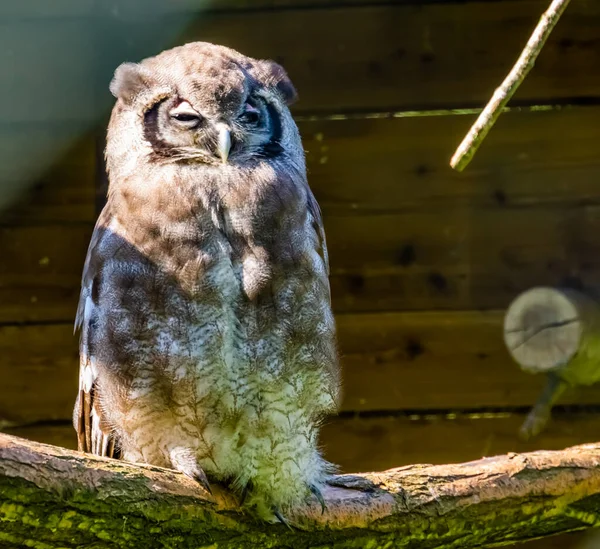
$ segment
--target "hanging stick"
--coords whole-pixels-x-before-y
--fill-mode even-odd
[[[495,91],[492,97],[455,152],[450,162],[451,167],[460,172],[468,165],[480,145],[506,105],[533,66],[545,42],[568,4],[570,0],[553,0],[550,6],[543,15],[517,61],[501,85]]]

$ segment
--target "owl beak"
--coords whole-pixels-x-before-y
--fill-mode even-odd
[[[221,159],[222,163],[226,163],[228,158],[231,147],[231,132],[229,128],[223,124],[219,124],[218,129],[218,147],[217,147],[219,156]]]

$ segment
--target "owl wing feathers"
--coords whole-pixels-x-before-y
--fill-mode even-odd
[[[82,278],[82,286],[75,323],[75,331],[80,330],[80,356],[79,389],[73,413],[73,423],[78,439],[78,450],[106,457],[119,458],[118,441],[103,420],[103,415],[99,400],[98,373],[95,357],[90,344],[95,326],[96,306],[92,295],[96,293],[97,275],[102,262],[98,249],[104,237],[110,238],[109,233],[103,229],[107,220],[105,216],[101,215],[93,232],[84,266]],[[307,197],[307,207],[313,223],[319,246],[317,250],[322,259],[327,275],[329,275],[329,265],[328,254],[320,207],[310,190]]]
[[[323,224],[321,210],[319,205],[311,191],[308,189],[307,200],[307,207],[310,215],[311,215],[316,233],[319,240],[320,248],[316,251],[321,255],[325,268],[326,274],[328,277],[330,273],[328,252],[326,242],[325,232]]]
[[[77,433],[78,443],[78,450],[101,456],[119,458],[119,453],[114,435],[104,421],[99,399],[98,372],[95,359],[90,344],[95,326],[96,307],[93,297],[95,290],[97,270],[101,263],[96,256],[99,245],[106,232],[102,227],[103,217],[101,214],[92,236],[84,266],[82,278],[82,286],[75,323],[75,331],[80,330],[80,356],[79,389],[75,404],[73,415],[73,424]]]
[[[115,438],[110,432],[106,433],[102,426],[102,414],[96,397],[97,389],[93,374],[89,374],[92,369],[89,360],[86,364],[80,363],[80,374],[79,391],[76,401],[73,418],[78,440],[78,450],[101,456],[119,458],[118,451],[115,447]],[[91,386],[89,383],[91,377]]]

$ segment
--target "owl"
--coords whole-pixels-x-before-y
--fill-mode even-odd
[[[124,63],[117,68],[109,87],[116,100],[109,123],[105,154],[109,183],[107,202],[97,221],[85,261],[76,325],[80,332],[80,380],[73,421],[80,451],[175,469],[195,479],[210,491],[209,479],[225,483],[240,494],[246,508],[264,519],[285,521],[285,514],[314,495],[323,503],[321,488],[334,468],[320,454],[317,439],[322,420],[337,409],[341,392],[334,317],[331,311],[327,246],[319,207],[307,183],[305,160],[299,132],[288,107],[296,98],[296,90],[282,67],[274,62],[249,58],[229,48],[195,41],[136,63]]]

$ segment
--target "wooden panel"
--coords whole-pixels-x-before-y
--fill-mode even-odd
[[[459,410],[492,407],[531,406],[537,398],[544,383],[544,377],[524,374],[510,359],[502,341],[502,314],[465,312],[461,313],[423,313],[338,316],[339,336],[343,365],[344,397],[342,408],[347,411],[392,410]],[[21,422],[69,418],[76,393],[77,341],[70,323],[61,325],[0,327],[0,378],[9,380],[0,387],[0,419]],[[570,390],[559,401],[563,404],[600,404],[600,385],[588,388]]]
[[[505,308],[518,293],[534,285],[547,284],[564,284],[598,290],[600,275],[600,242],[595,238],[600,232],[600,206],[568,207],[552,206],[529,209],[501,207],[475,210],[464,204],[443,212],[437,211],[368,216],[328,216],[325,220],[330,252],[334,307],[337,312],[388,310],[469,309],[475,308],[492,309]],[[0,302],[0,321],[70,319],[73,301],[65,302],[66,297],[75,298],[91,228],[87,225],[0,228],[0,243],[7,259],[0,268],[0,292],[7,294]],[[33,296],[40,298],[33,307],[26,305]],[[50,265],[44,265],[43,257],[51,257]]]
[[[73,334],[73,325],[39,325],[37,326],[6,326],[0,328],[0,378],[2,382],[0,389],[0,425],[4,421],[25,421],[65,419],[70,417],[76,395],[78,379],[78,359],[77,338]]]
[[[509,356],[502,339],[503,312],[486,312],[469,311],[449,313],[401,313],[350,315],[336,316],[343,367],[344,396],[343,409],[348,410],[474,409],[485,407],[529,406],[535,402],[545,382],[545,377],[523,373]],[[600,386],[570,390],[559,403],[600,404]]]
[[[0,431],[7,434],[21,437],[30,440],[62,447],[73,450],[77,450],[77,440],[73,426],[64,422],[54,424],[42,424],[23,427],[9,427],[1,426]]]
[[[333,295],[337,311],[388,309],[505,308],[518,293],[533,285],[562,284],[598,290],[600,245],[595,237],[600,231],[600,208],[595,206],[574,208],[548,207],[529,209],[498,208],[486,210],[465,206],[452,208],[445,212],[411,213],[392,215],[340,217],[328,216],[325,221],[331,258]]]
[[[597,209],[576,207],[598,203],[599,159],[595,145],[600,138],[600,108],[580,109],[503,115],[467,172],[459,174],[447,166],[448,156],[471,122],[465,117],[451,116],[386,120],[354,120],[300,123],[308,153],[309,180],[323,208],[331,254],[333,298],[337,311],[448,308],[505,308],[516,294],[533,284],[581,284],[596,287],[599,279],[594,257],[597,252]]]
[[[600,170],[594,144],[599,140],[600,108],[505,116],[473,165],[474,171],[464,178],[440,164],[443,147],[432,137],[432,156],[425,156],[428,136],[446,135],[445,127],[461,117],[443,117],[388,121],[351,121],[324,123],[328,130],[322,143],[331,143],[329,168],[311,174],[311,182],[324,207],[332,264],[332,283],[335,309],[341,311],[445,308],[505,308],[517,293],[534,284],[583,284],[593,287],[598,285],[597,246],[598,209],[576,206],[598,203],[596,188]],[[78,189],[65,188],[83,201],[80,214],[73,209],[70,215],[91,218],[91,205],[83,203],[89,191],[80,196]],[[402,138],[406,150],[394,155],[393,140],[395,136],[414,135],[415,150]],[[372,170],[387,163],[392,167],[370,179],[365,193],[365,177]],[[565,145],[555,136],[554,125],[560,135],[576,136]],[[77,283],[82,262],[75,262],[71,279]],[[352,158],[357,165],[355,178],[352,169],[345,166],[344,158]],[[421,164],[431,167],[423,177],[415,174]],[[372,135],[374,142],[361,154],[359,149]],[[394,172],[407,175],[407,182],[393,180]],[[381,146],[385,152],[383,159],[377,155]],[[69,318],[52,313],[48,318]]]
[[[301,98],[296,110],[391,109],[473,104],[483,104],[511,67],[548,3],[543,0],[509,0],[500,2],[444,3],[288,11],[243,12],[201,17],[180,36],[176,43],[201,40],[226,44],[252,56],[276,58],[285,66],[297,87]],[[559,97],[597,96],[600,91],[600,76],[596,70],[600,6],[594,2],[574,0],[551,36],[529,76],[517,93],[515,100],[547,101]]]
[[[251,11],[268,9],[272,10],[302,8],[316,8],[320,9],[334,7],[356,6],[386,3],[379,0],[199,0],[103,0],[102,4],[97,7],[99,11],[105,10],[113,14],[117,9],[120,17],[133,19],[150,15],[150,16],[179,13],[196,14],[205,11],[209,12],[214,11],[219,12],[233,10]],[[419,2],[414,0],[395,0],[394,4],[404,4],[411,5]],[[452,0],[440,0],[451,4]],[[62,0],[72,2],[77,0]]]
[[[468,171],[459,174],[448,166],[448,153],[468,129],[472,117],[462,116],[440,116],[393,119],[359,119],[324,121],[300,121],[299,126],[304,138],[310,183],[320,203],[325,216],[440,210],[467,205],[474,208],[525,207],[554,204],[569,205],[600,203],[596,186],[600,173],[600,162],[595,145],[600,139],[600,107],[562,109],[543,112],[519,112],[502,115]],[[43,174],[29,203],[30,214],[18,210],[10,218],[39,222],[93,220],[93,175],[96,144],[92,135],[85,135],[56,163],[56,167]],[[7,160],[17,157],[25,142],[34,140],[38,149],[47,148],[56,137],[56,129],[38,127],[7,130],[0,133]],[[26,165],[4,162],[1,174],[4,183],[16,178]]]
[[[0,132],[0,147],[2,160],[0,180],[3,191],[2,205],[8,204],[0,214],[0,224],[36,224],[86,222],[91,223],[95,221],[95,212],[94,208],[96,167],[96,144],[93,136],[85,135],[78,139],[75,135],[63,133],[62,137],[57,137],[56,132],[49,128],[44,129],[20,128]],[[35,149],[37,166],[33,168],[25,164],[32,161],[22,151]],[[6,197],[6,189],[14,189],[16,203]]]
[[[380,0],[103,0],[99,3],[92,0],[54,0],[50,3],[46,0],[6,0],[0,4],[0,17],[13,18],[32,18],[55,19],[67,17],[77,17],[102,14],[110,14],[114,17],[137,19],[177,13],[197,14],[204,11],[212,11],[269,9],[292,8],[323,7],[352,4],[359,5],[377,4]],[[412,4],[414,0],[398,0],[398,3]]]
[[[599,203],[600,158],[597,144],[600,140],[600,107],[581,107],[556,109],[540,112],[510,112],[501,116],[467,170],[460,173],[450,168],[449,158],[473,122],[475,115],[418,116],[405,118],[300,121],[299,126],[307,156],[309,181],[325,215],[356,215],[427,210],[443,211],[465,205],[473,208],[528,207],[552,204],[569,205]]]
[[[502,339],[503,312],[483,313],[474,311],[453,313],[400,313],[353,315],[337,315],[340,350],[343,362],[344,410],[458,409],[486,407],[527,406],[534,403],[542,389],[545,380],[543,376],[534,376],[523,373],[509,356]],[[600,386],[570,391],[561,402],[580,403],[600,403]]]
[[[84,130],[80,124],[2,124],[0,130],[0,223],[42,223],[54,220],[62,222],[90,219],[91,195],[94,186],[91,141],[86,139]]]
[[[0,322],[27,322],[57,320],[70,320],[74,318],[80,286],[81,273],[92,229],[90,224],[80,225],[7,227],[0,228],[0,250],[2,250],[2,262],[0,262]]]
[[[439,416],[430,416],[426,419],[413,420],[393,417],[369,418],[342,418],[329,421],[322,430],[321,444],[327,458],[340,466],[341,472],[374,471],[421,463],[437,464],[465,462],[509,452],[523,452],[539,450],[560,450],[571,446],[597,441],[600,427],[600,416],[585,414],[567,414],[558,416],[543,434],[528,442],[521,442],[516,434],[524,417],[520,415],[474,419],[467,416],[449,420]],[[72,426],[67,421],[63,424],[39,425],[2,429],[6,433],[42,442],[76,449],[76,437]]]
[[[459,173],[449,168],[448,155],[472,122],[469,116],[440,116],[385,119],[357,119],[326,121],[300,121],[299,126],[304,138],[310,183],[326,217],[337,215],[379,214],[428,210],[435,211],[467,206],[474,208],[529,207],[558,204],[566,206],[600,203],[596,185],[600,174],[600,162],[595,145],[600,139],[600,107],[562,109],[542,112],[516,112],[503,115],[466,172]],[[96,143],[93,135],[87,134],[60,156],[55,166],[40,176],[33,195],[27,199],[27,209],[10,212],[10,219],[28,222],[93,221],[93,181]],[[30,160],[20,158],[19,151],[34,140],[36,149],[48,149],[57,138],[55,127],[25,127],[0,131],[0,141],[6,160],[0,167],[3,185],[17,179]],[[75,136],[67,133],[64,139],[75,140]]]
[[[600,108],[503,116],[468,174],[457,174],[446,166],[443,151],[450,147],[451,133],[456,121],[464,123],[463,117],[442,117],[376,121],[368,120],[303,124],[304,129],[324,130],[322,143],[329,143],[328,164],[310,163],[312,185],[323,206],[331,255],[334,304],[337,311],[448,308],[504,308],[518,292],[534,284],[582,283],[593,286],[598,283],[597,246],[598,210],[576,206],[598,203],[596,189],[600,168],[594,145],[600,138]],[[85,139],[56,169],[43,176],[32,201],[10,212],[3,220],[38,223],[93,220],[92,168],[94,142]],[[76,298],[85,245],[78,245],[73,254],[73,241],[83,242],[91,230],[87,227],[33,229],[18,239],[26,253],[45,245],[46,239],[52,239],[63,272],[62,289],[69,280],[75,285],[68,294]],[[0,308],[0,320],[70,319],[73,301],[65,310],[64,292],[60,292],[55,303],[27,305],[34,294],[27,290],[24,300],[15,289]],[[19,282],[28,277],[37,293],[44,293],[45,283],[29,276],[40,271],[13,254],[10,270]],[[319,131],[307,132],[309,149],[315,150]],[[399,137],[402,149],[394,153],[394,138]],[[573,136],[566,145],[556,135]],[[424,177],[417,174],[420,165],[426,166]],[[4,133],[8,144],[13,133]]]
[[[19,18],[23,17],[32,18],[56,18],[82,16],[91,13],[95,2],[94,0],[53,0],[51,3],[46,0],[6,0],[0,3],[0,17],[13,18]]]
[[[435,416],[425,419],[414,420],[390,417],[366,419],[360,418],[331,420],[323,429],[321,439],[326,458],[341,466],[342,472],[375,471],[417,463],[439,464],[465,462],[509,452],[523,452],[539,450],[560,450],[574,445],[597,441],[600,427],[600,416],[583,414],[579,415],[562,415],[556,418],[544,433],[529,442],[521,442],[516,435],[524,417],[519,415],[486,419],[474,419],[459,416],[450,420]]]
[[[100,14],[110,14],[114,17],[124,18],[135,17],[139,18],[178,13],[195,14],[203,12],[238,10],[248,11],[270,9],[318,8],[319,9],[336,7],[377,5],[386,3],[379,0],[190,0],[104,0],[98,3],[93,0],[54,0],[51,4],[44,0],[13,0],[0,3],[0,17],[15,18],[40,18],[49,19],[69,17],[77,17]],[[419,0],[395,0],[394,4],[409,5],[420,4]],[[426,0],[431,3],[435,1],[449,4],[456,3],[456,0]]]
[[[3,72],[3,84],[0,94],[0,118],[3,122],[26,121],[48,121],[52,120],[91,121],[96,114],[94,93],[97,85],[93,77],[95,56],[93,27],[88,23],[74,19],[49,22],[39,21],[8,21],[0,24],[0,66]]]
[[[359,6],[327,9],[263,10],[201,14],[183,31],[190,14],[158,18],[150,26],[146,20],[127,24],[118,10],[109,12],[109,17],[61,19],[4,19],[0,27],[0,64],[6,76],[0,103],[0,120],[94,120],[110,102],[106,86],[114,67],[123,60],[148,56],[172,43],[205,40],[230,45],[252,56],[277,58],[287,68],[302,98],[295,108],[298,112],[417,108],[483,104],[511,66],[545,7],[545,0],[508,0],[501,2],[449,2],[418,5]],[[600,6],[593,2],[574,0],[546,45],[533,70],[517,93],[516,101],[551,101],[558,97],[591,97],[600,95],[600,76],[595,69]],[[104,81],[103,95],[97,87]],[[115,40],[127,35],[128,41]]]

